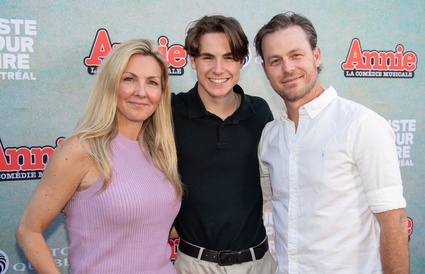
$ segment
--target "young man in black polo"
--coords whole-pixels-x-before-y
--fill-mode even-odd
[[[268,242],[262,217],[262,195],[257,154],[257,147],[263,127],[273,119],[269,106],[263,99],[245,94],[241,87],[237,84],[244,59],[248,54],[248,40],[238,21],[231,17],[217,16],[206,16],[192,24],[187,33],[185,46],[190,56],[191,67],[196,71],[198,81],[190,91],[174,95],[172,101],[179,170],[187,191],[183,199],[181,210],[175,222],[175,226],[180,237],[179,251],[175,264],[178,273],[253,273],[275,273],[276,264],[268,249]]]

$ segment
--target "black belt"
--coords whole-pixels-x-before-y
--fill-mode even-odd
[[[182,252],[192,257],[207,261],[216,263],[222,266],[237,264],[261,259],[268,250],[268,242],[266,237],[263,242],[256,246],[252,248],[239,251],[233,251],[229,250],[217,251],[205,249],[197,246],[185,241],[180,238],[179,249]]]

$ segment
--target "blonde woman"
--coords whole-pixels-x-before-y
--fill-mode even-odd
[[[137,38],[121,44],[106,57],[99,70],[86,108],[74,132],[56,150],[50,159],[43,176],[24,211],[16,233],[18,243],[31,264],[38,273],[59,273],[42,233],[63,208],[66,215],[66,226],[70,240],[69,259],[71,273],[175,273],[170,257],[168,238],[171,227],[181,205],[182,187],[177,170],[176,150],[173,136],[167,64],[152,42]]]

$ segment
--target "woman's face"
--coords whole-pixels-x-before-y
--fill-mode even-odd
[[[121,128],[130,126],[134,126],[140,129],[144,121],[152,115],[158,107],[162,93],[162,73],[161,68],[157,60],[151,56],[145,56],[140,54],[136,54],[131,56],[127,65],[121,77],[119,84],[118,91],[117,114],[119,126]]]

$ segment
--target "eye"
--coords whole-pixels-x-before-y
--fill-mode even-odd
[[[122,81],[127,82],[131,82],[135,81],[134,77],[130,76],[127,76],[123,77]]]
[[[277,65],[281,63],[281,59],[273,59],[270,61],[270,65],[272,66]]]
[[[156,86],[160,86],[160,82],[155,80],[149,80],[148,83],[149,85]]]

